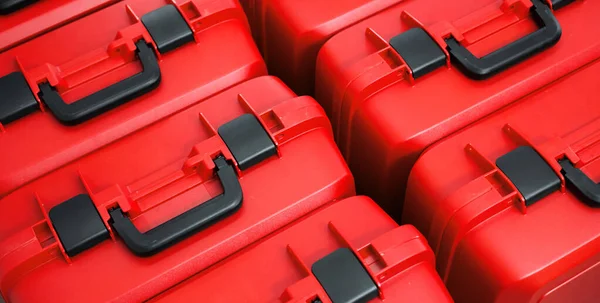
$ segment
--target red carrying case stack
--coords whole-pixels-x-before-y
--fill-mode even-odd
[[[338,144],[356,178],[358,191],[371,196],[397,219],[401,211],[407,178],[413,164],[426,147],[479,119],[554,81],[600,56],[600,42],[594,38],[600,36],[600,1],[493,0],[477,1],[432,1],[405,1],[337,34],[324,45],[318,57],[316,99],[322,103],[331,118]]]
[[[0,54],[0,155],[0,197],[45,174],[155,122],[238,83],[266,73],[264,63],[252,40],[241,6],[234,0],[203,1],[199,0],[187,1],[178,6],[166,0],[128,0],[113,5],[20,45]]]
[[[66,23],[70,22],[118,1],[119,0],[87,0],[83,1],[71,0],[53,0],[49,1],[29,0],[4,0],[0,2],[0,52],[5,50],[17,44],[27,40]]]
[[[374,14],[402,1],[402,0],[262,0],[241,0],[252,27],[255,39],[263,54],[270,72],[283,80],[295,91],[299,94],[314,94],[315,66],[317,55],[322,45],[334,34]]]
[[[321,107],[311,97],[297,97],[275,77],[260,77],[241,84],[205,101],[182,110],[36,179],[0,200],[0,290],[7,302],[138,302],[151,298],[328,202],[354,195],[353,179],[333,141],[330,125]],[[390,219],[380,230],[393,228]]]
[[[434,268],[434,256],[421,234],[412,226],[399,226],[372,201],[365,197],[353,197],[324,207],[297,221],[278,232],[237,253],[155,298],[152,302],[295,302],[299,303],[312,302],[406,302],[439,303],[452,302]]]
[[[600,60],[590,64],[554,83],[518,100],[511,106],[438,143],[424,153],[415,165],[409,179],[404,211],[404,221],[414,225],[426,235],[437,256],[437,267],[451,293],[457,302],[541,302],[599,302],[600,292],[597,283],[600,276],[600,184],[600,117],[599,86]]]

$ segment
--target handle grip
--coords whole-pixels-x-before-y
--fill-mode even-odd
[[[563,174],[567,183],[573,186],[581,194],[588,204],[594,207],[600,207],[600,184],[597,184],[592,180],[584,173],[579,169],[575,168],[573,164],[568,159],[564,159],[559,161],[560,166],[561,164]]]
[[[56,90],[51,87],[49,83],[44,83],[39,86],[41,92],[40,97],[60,122],[66,125],[74,125],[79,124],[110,110],[133,99],[153,90],[159,85],[161,78],[160,70],[157,59],[150,46],[147,45],[145,41],[141,40],[136,43],[137,51],[137,55],[141,62],[143,71],[73,103],[69,104],[65,103]]]
[[[461,45],[457,40],[452,37],[445,40],[446,41],[451,58],[462,72],[469,77],[473,79],[480,80],[486,79],[552,46],[558,42],[562,34],[562,30],[558,21],[553,14],[551,9],[539,0],[532,0],[533,6],[531,10],[532,17],[536,23],[540,26],[539,30],[512,43],[481,58],[477,58],[467,49]]]
[[[153,255],[213,224],[236,211],[241,207],[243,199],[243,193],[233,165],[229,164],[222,156],[214,160],[216,166],[217,174],[220,179],[224,191],[223,194],[203,203],[184,213],[144,233],[139,232],[131,221],[123,212],[119,207],[109,211],[111,226],[122,239],[128,248],[135,254],[142,257]]]

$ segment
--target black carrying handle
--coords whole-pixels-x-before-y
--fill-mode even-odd
[[[566,158],[558,161],[562,168],[562,174],[564,175],[566,182],[576,188],[577,190],[586,201],[589,204],[594,207],[600,207],[600,184],[597,184],[587,176],[584,172],[577,168],[575,168],[571,161]]]
[[[561,27],[549,6],[545,5],[539,0],[532,0],[533,6],[531,10],[532,17],[540,27],[539,30],[512,43],[481,58],[477,58],[467,49],[461,45],[457,40],[452,37],[445,40],[451,58],[460,70],[469,77],[478,80],[486,79],[552,46],[558,42],[562,33]]]
[[[35,2],[40,1],[38,0],[0,0],[0,15],[7,15],[21,9]]]
[[[136,43],[137,51],[137,55],[143,67],[143,71],[84,98],[70,104],[65,103],[56,90],[51,87],[47,82],[39,85],[41,99],[60,122],[66,125],[75,125],[86,121],[144,94],[153,90],[159,85],[161,78],[160,70],[157,59],[152,49],[143,39]]]
[[[188,237],[233,213],[241,207],[243,199],[243,193],[233,165],[228,163],[223,157],[219,157],[213,161],[216,166],[217,174],[221,181],[224,192],[220,195],[195,207],[188,211],[144,233],[139,232],[131,221],[123,212],[119,207],[109,211],[111,219],[109,222],[114,230],[122,239],[128,248],[135,254],[143,257],[153,255]]]

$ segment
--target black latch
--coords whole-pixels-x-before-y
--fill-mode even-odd
[[[533,148],[526,146],[521,146],[497,159],[496,164],[501,171],[506,175],[524,197],[526,206],[528,206],[543,198],[553,192],[560,189],[561,182],[559,178],[552,169],[538,153]],[[562,169],[561,173],[564,177],[567,185],[585,202],[593,207],[600,207],[600,185],[591,180],[584,172],[574,166],[569,159],[565,158],[558,161]]]
[[[315,262],[311,269],[313,274],[317,279],[333,303],[358,303],[367,302],[378,297],[378,288],[366,270],[352,252],[346,248],[341,248]]]
[[[141,20],[153,39],[160,53],[165,53],[177,48],[182,45],[189,42],[194,41],[193,33],[183,17],[173,5],[167,5],[150,12],[142,16]]]
[[[82,194],[70,199],[52,208],[49,212],[49,218],[67,254],[72,257],[87,249],[92,247],[104,240],[109,238],[109,234],[94,204],[88,195]]]
[[[403,59],[411,70],[414,78],[418,78],[436,69],[445,65],[446,57],[443,51],[433,39],[421,28],[414,28],[394,37],[389,41],[390,45]]]
[[[3,0],[1,1],[0,2],[0,15],[6,15],[12,13],[25,7],[29,5],[39,1],[40,0]]]
[[[39,108],[36,100],[25,78],[21,72],[14,72],[12,73],[0,78],[0,123],[7,124],[23,117],[35,111]]]
[[[219,127],[218,132],[221,137],[236,160],[240,169],[244,170],[272,156],[277,154],[277,148],[266,131],[259,122],[256,117],[250,114],[245,114]]]
[[[551,168],[537,152],[532,148],[528,146],[522,146],[500,157],[496,161],[496,165],[510,180],[524,197],[526,206],[528,206],[538,201],[553,192],[560,189],[561,182],[559,178]]]

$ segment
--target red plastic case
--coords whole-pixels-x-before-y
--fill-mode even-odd
[[[317,55],[322,45],[332,36],[343,29],[403,0],[301,0],[241,0],[251,25],[255,39],[264,56],[270,73],[279,77],[299,94],[313,95],[315,83],[315,66]]]
[[[600,291],[596,284],[600,275],[600,186],[592,180],[600,181],[600,112],[598,76],[600,72],[600,61],[595,62],[554,83],[518,100],[509,107],[436,144],[425,152],[414,166],[409,179],[403,218],[407,223],[414,224],[428,239],[437,257],[437,267],[456,302],[598,302]]]
[[[593,1],[552,1],[557,9],[552,11],[547,3],[539,0],[432,1],[405,1],[334,36],[322,47],[317,64],[316,97],[330,116],[338,144],[356,178],[358,192],[369,195],[394,217],[399,218],[407,180],[411,167],[426,147],[479,119],[552,82],[600,56],[600,42],[591,38],[600,35],[600,3]],[[448,46],[451,38],[454,42],[456,57]],[[388,41],[405,53],[402,57]],[[547,24],[540,29],[534,21]],[[497,64],[489,68],[484,65],[491,63]]]
[[[297,221],[278,232],[227,258],[209,269],[199,273],[156,298],[151,302],[188,302],[201,300],[207,302],[332,302],[331,296],[349,296],[355,299],[342,302],[409,302],[438,303],[452,301],[435,270],[433,253],[420,233],[413,226],[399,226],[371,200],[365,197],[353,197],[326,206]],[[347,272],[349,266],[332,268],[330,277],[325,277],[319,270],[319,262],[340,261],[340,254],[350,252],[357,264],[351,264],[373,280],[366,282],[372,286],[370,295],[376,297],[370,300],[365,296],[352,296],[361,289],[359,284],[350,286],[354,281],[340,282],[339,289],[331,289],[327,279],[343,280],[343,276],[355,278]],[[331,255],[338,256],[332,260]]]
[[[119,0],[87,0],[83,1],[69,0],[55,0],[47,1],[25,0],[11,0],[0,3],[0,52],[43,33],[84,16],[118,1]]]
[[[246,82],[170,116],[66,165],[22,187],[0,200],[0,290],[9,303],[30,302],[138,302],[154,296],[330,201],[354,195],[353,178],[334,143],[330,125],[321,107],[311,97],[298,97],[275,77],[260,77]],[[163,245],[162,232],[174,237],[173,227],[191,218],[194,224],[203,224],[191,232],[178,225],[176,232],[186,232],[183,236]],[[252,128],[263,134],[245,133],[250,128],[236,121],[253,121]],[[82,200],[91,199],[91,211],[83,209]],[[258,153],[244,154],[250,148]],[[265,142],[273,148],[262,148]],[[229,212],[219,212],[224,206]],[[91,226],[96,220],[100,226]]]
[[[0,54],[0,92],[8,96],[0,106],[0,115],[3,107],[20,114],[9,117],[11,121],[0,127],[0,197],[45,174],[152,123],[247,79],[266,74],[265,65],[251,37],[243,11],[236,0],[201,1],[187,1],[176,7],[164,0],[128,0],[113,5]],[[25,100],[24,107],[12,106],[20,100]],[[168,36],[170,31],[177,35]]]

